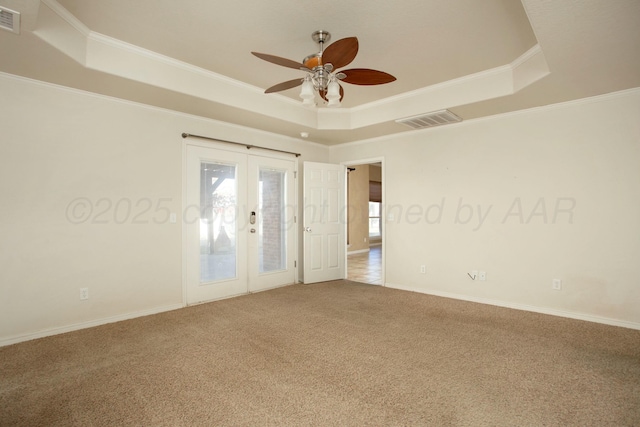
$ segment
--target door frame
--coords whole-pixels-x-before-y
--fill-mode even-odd
[[[357,160],[346,161],[339,163],[347,167],[361,165],[367,165],[375,163],[380,163],[382,180],[381,186],[382,202],[382,210],[381,214],[382,228],[381,236],[382,240],[381,247],[381,282],[382,282],[381,286],[386,286],[386,232],[387,230],[386,211],[385,207],[387,202],[386,197],[386,169],[384,156],[380,157],[368,158]],[[347,242],[345,238],[345,274],[348,278],[348,257]],[[347,206],[348,188],[348,181],[346,175],[349,171],[345,169],[345,206]],[[347,219],[345,222],[345,236],[346,236],[348,225],[348,215],[344,215]]]
[[[181,236],[182,302],[183,307],[188,307],[187,296],[188,281],[187,268],[187,253],[188,238],[187,228],[185,222],[185,214],[188,208],[187,195],[187,146],[195,146],[215,150],[282,160],[293,161],[294,167],[294,198],[291,202],[295,207],[295,226],[290,229],[293,234],[295,263],[293,275],[295,284],[299,281],[300,262],[299,243],[299,224],[297,219],[300,217],[299,213],[299,192],[298,175],[299,165],[296,157],[292,159],[291,154],[265,150],[255,147],[256,152],[248,152],[247,147],[230,145],[223,142],[191,140],[184,140],[181,145],[182,157],[182,209],[180,217]],[[246,294],[261,292],[263,290],[255,291],[248,290]],[[207,301],[202,303],[213,302]]]

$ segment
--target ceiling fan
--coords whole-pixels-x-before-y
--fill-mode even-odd
[[[338,81],[358,85],[378,85],[392,82],[397,79],[388,73],[372,69],[356,68],[339,71],[336,70],[350,64],[356,56],[358,51],[358,39],[354,37],[343,38],[333,43],[324,50],[324,44],[329,42],[331,36],[329,32],[319,30],[311,34],[313,41],[319,44],[319,52],[307,56],[302,62],[298,62],[277,56],[255,52],[250,52],[255,56],[266,61],[289,68],[299,69],[308,73],[305,77],[287,81],[275,85],[265,90],[265,93],[278,92],[302,85],[300,96],[303,100],[303,105],[311,106],[315,105],[315,92],[319,93],[320,97],[326,101],[329,107],[339,106],[345,92]]]

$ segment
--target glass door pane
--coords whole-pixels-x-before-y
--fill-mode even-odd
[[[248,217],[249,226],[248,241],[248,262],[249,291],[254,292],[269,289],[295,282],[296,269],[295,218],[297,207],[295,203],[295,160],[271,158],[250,155],[248,161],[248,202],[251,212],[256,211],[255,221],[253,225]]]
[[[200,283],[206,283],[235,278],[237,274],[237,253],[236,246],[237,224],[237,200],[238,192],[236,174],[236,165],[201,162],[200,176]]]
[[[286,178],[286,171],[260,168],[259,175],[259,213],[258,234],[259,272],[262,273],[285,270],[287,265],[286,246]]]

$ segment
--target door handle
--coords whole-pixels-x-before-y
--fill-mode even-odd
[[[305,226],[304,231],[309,232],[313,231],[311,229],[311,227],[306,227]]]
[[[256,212],[254,211],[252,211],[250,217],[250,224],[255,224],[256,220]]]

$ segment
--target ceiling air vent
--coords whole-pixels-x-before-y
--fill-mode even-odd
[[[0,28],[19,34],[20,28],[20,13],[0,6]]]
[[[430,113],[397,120],[395,122],[406,125],[414,129],[422,129],[441,125],[454,123],[462,121],[462,119],[448,110],[442,110]]]

